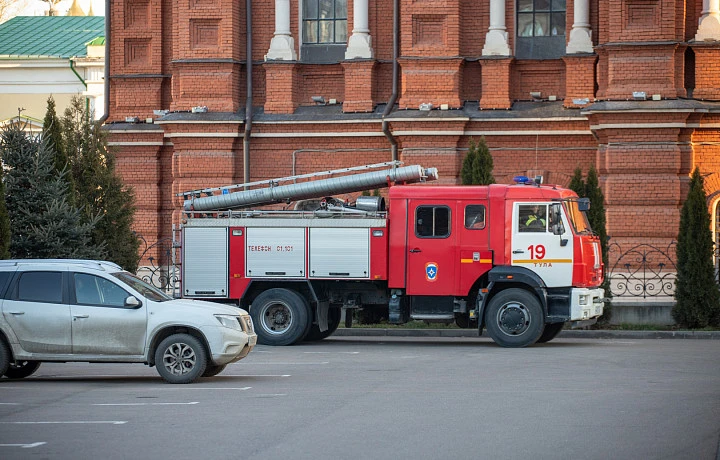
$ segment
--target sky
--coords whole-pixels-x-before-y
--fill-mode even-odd
[[[49,4],[41,0],[16,0],[16,7],[19,11],[18,15],[31,16],[40,16],[45,15],[48,10]],[[103,16],[104,12],[105,0],[78,0],[78,4],[87,15],[92,1],[93,14],[96,16]],[[59,11],[60,15],[65,15],[72,4],[72,0],[63,0],[57,4],[55,8]]]

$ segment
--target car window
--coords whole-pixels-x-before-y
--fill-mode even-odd
[[[165,301],[172,300],[172,298],[157,288],[140,279],[128,272],[118,272],[111,275],[124,282],[144,296],[151,300],[160,302]]]
[[[17,299],[23,301],[54,303],[62,303],[63,296],[62,289],[62,272],[42,271],[29,271],[21,274],[18,284]]]
[[[78,304],[117,307],[125,307],[125,300],[130,294],[122,288],[111,281],[101,277],[93,275],[80,273],[74,273],[73,277],[75,286],[76,300]]]
[[[13,274],[13,272],[0,272],[0,298],[2,298],[9,280]]]

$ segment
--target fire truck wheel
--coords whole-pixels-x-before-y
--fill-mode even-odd
[[[212,377],[222,372],[226,367],[226,365],[216,365],[208,364],[203,374],[202,373],[202,377]]]
[[[499,345],[505,347],[525,347],[536,343],[544,329],[544,315],[538,299],[532,294],[522,289],[514,288],[504,290],[493,297],[488,307],[485,323],[490,337]]]
[[[250,308],[250,314],[256,327],[259,344],[280,346],[293,344],[303,340],[309,331],[311,325],[310,308],[306,300],[296,291],[282,288],[273,288],[263,292],[252,301]]]
[[[176,384],[185,384],[193,382],[203,374],[208,363],[207,356],[205,349],[198,339],[188,334],[175,334],[168,337],[161,342],[155,352],[155,366],[159,374],[166,382]]]
[[[39,368],[41,363],[38,361],[16,361],[18,362],[11,363],[4,375],[10,379],[19,379],[27,377],[33,374]]]
[[[328,311],[328,330],[321,332],[318,325],[314,324],[311,326],[310,330],[304,340],[307,341],[317,341],[325,339],[334,333],[337,329],[340,323],[341,311],[339,308],[330,308]]]
[[[546,343],[550,341],[556,337],[560,332],[563,329],[564,323],[554,323],[550,324],[546,324],[544,330],[542,334],[536,343]]]

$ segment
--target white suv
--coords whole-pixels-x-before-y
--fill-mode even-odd
[[[214,376],[223,370],[226,365],[244,358],[255,346],[257,339],[250,316],[242,309],[227,305],[191,300],[176,300],[113,263],[100,261],[59,260],[0,260],[0,375],[13,379],[27,377],[36,371],[41,362],[133,362],[155,366],[161,377],[169,383],[190,383],[200,377]]]

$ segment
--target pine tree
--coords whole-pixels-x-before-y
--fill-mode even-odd
[[[140,240],[132,230],[135,208],[135,199],[133,191],[125,186],[115,170],[115,157],[108,147],[106,137],[97,123],[93,122],[91,114],[87,111],[83,99],[74,96],[69,107],[65,112],[62,123],[63,133],[63,142],[69,157],[75,185],[75,201],[84,211],[87,220],[99,215],[100,219],[94,227],[92,239],[94,244],[105,244],[107,251],[107,259],[118,264],[127,270],[135,272],[138,265]]]
[[[585,197],[586,194],[585,189],[585,183],[582,177],[582,171],[579,166],[575,168],[574,174],[568,187],[569,189],[574,191],[579,197]]]
[[[606,214],[604,206],[604,195],[600,187],[598,175],[594,165],[590,167],[585,184],[585,195],[590,201],[591,205],[588,214],[588,219],[591,227],[600,240],[603,264],[604,264],[606,275],[601,286],[605,291],[607,297],[612,297],[610,286],[610,278],[607,273],[609,268],[609,241],[606,228]],[[602,316],[605,321],[609,320],[610,316],[609,311]]]
[[[10,233],[10,223],[6,205],[5,190],[3,175],[3,164],[2,157],[0,154],[0,259],[6,259],[10,258],[10,253],[9,251],[11,234]]]
[[[18,123],[4,128],[0,140],[0,155],[8,167],[5,177],[6,201],[11,230],[10,255],[14,258],[100,258],[104,256],[102,247],[91,243],[91,233],[96,220],[83,221],[81,211],[67,202],[67,187],[62,174],[58,175],[54,169],[54,153],[43,139],[27,137]]]
[[[672,311],[673,318],[681,326],[692,328],[700,328],[708,326],[720,326],[720,292],[714,278],[713,253],[713,242],[710,227],[710,218],[707,208],[703,179],[697,167],[692,173],[688,195],[682,207],[677,247],[677,274],[675,295],[676,303]]]
[[[47,101],[47,105],[46,114],[44,119],[42,137],[47,140],[49,145],[55,153],[54,162],[54,168],[58,174],[69,168],[69,160],[65,148],[62,135],[62,129],[61,122],[56,113],[56,107],[54,99],[51,95]],[[75,197],[75,186],[72,174],[65,174],[65,179],[68,184],[68,198],[72,204]]]
[[[460,172],[462,185],[485,185],[494,184],[495,180],[492,173],[493,169],[493,159],[483,135],[477,144],[471,137],[468,152],[464,158],[462,167]]]

